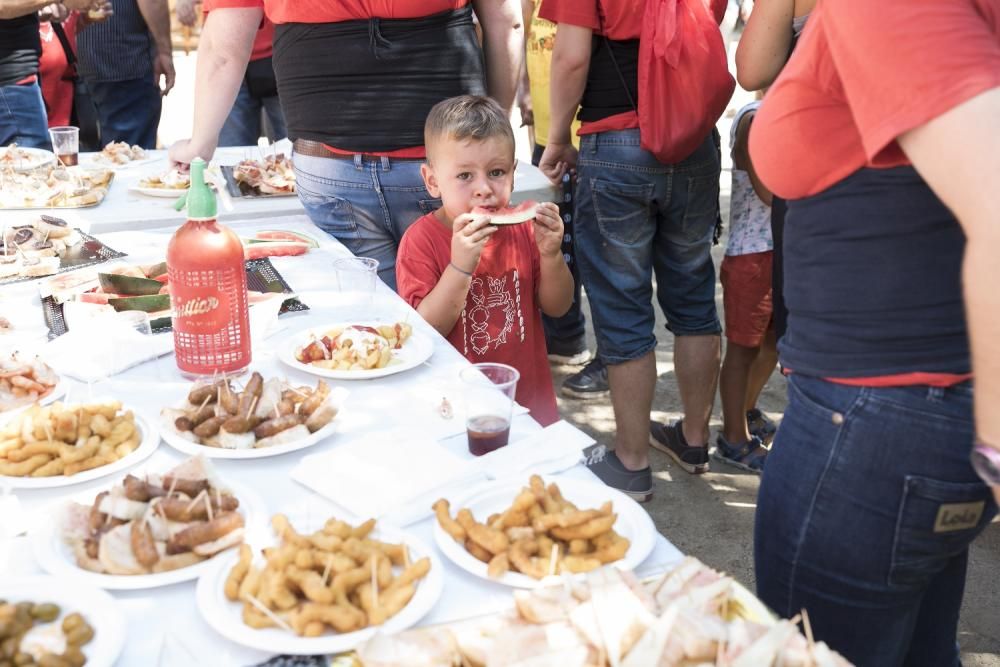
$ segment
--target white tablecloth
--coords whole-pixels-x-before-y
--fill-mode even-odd
[[[146,230],[181,224],[185,216],[172,208],[176,198],[161,198],[140,194],[130,190],[143,177],[162,173],[169,168],[166,150],[148,151],[154,161],[116,170],[115,178],[104,201],[96,207],[80,209],[55,209],[49,212],[65,219],[74,226],[95,233],[124,230]],[[221,219],[244,220],[256,218],[271,218],[300,214],[304,212],[297,196],[281,197],[233,198],[233,211],[226,211],[220,203],[219,210]],[[531,199],[538,201],[555,201],[560,194],[536,167],[521,160],[515,173],[513,203]],[[233,165],[243,159],[258,156],[258,147],[218,148],[211,165]],[[39,210],[19,211],[0,211],[7,225],[27,224],[37,218]],[[89,164],[90,154],[81,155],[81,164]]]
[[[337,420],[337,434],[315,447],[277,457],[246,461],[215,461],[222,476],[254,488],[263,496],[269,514],[307,505],[309,512],[347,514],[291,480],[288,474],[302,455],[325,451],[344,439],[382,430],[406,428],[405,407],[400,399],[408,389],[423,383],[452,381],[467,361],[386,286],[378,285],[378,315],[406,317],[416,328],[434,337],[434,353],[427,364],[406,372],[376,380],[332,383],[351,392]],[[194,581],[146,591],[114,592],[128,619],[127,641],[119,665],[174,665],[178,664],[247,665],[268,658],[266,654],[244,648],[221,637],[208,627],[196,609]],[[283,218],[229,223],[243,236],[259,228],[288,228],[307,232],[321,240],[321,248],[299,257],[271,258],[276,268],[313,310],[281,317],[285,330],[264,341],[254,341],[253,368],[267,377],[282,375],[308,384],[316,379],[281,365],[274,353],[275,342],[299,329],[356,316],[356,310],[337,306],[339,295],[331,294],[331,259],[347,254],[347,250],[316,230],[304,215]],[[504,608],[512,603],[511,588],[474,578],[450,563],[439,553],[446,577],[444,593],[435,608],[421,621],[421,625],[445,622]],[[185,395],[187,385],[177,371],[172,354],[117,375],[110,383],[117,396],[155,421],[161,407]],[[116,248],[129,253],[129,260],[143,263],[161,260],[173,229],[103,233],[101,238]],[[25,536],[0,542],[0,571],[4,580],[38,572]],[[20,490],[15,493],[26,511],[34,512],[57,499],[106,486],[118,477],[109,477],[86,484],[57,490]],[[681,557],[680,551],[659,535],[655,549],[640,569],[644,572],[661,571]],[[146,464],[160,471],[186,458],[163,443]],[[514,419],[511,440],[541,429],[528,414]],[[39,308],[37,295],[21,284],[7,302],[14,298],[26,308]],[[433,544],[431,517],[405,527],[427,543]],[[442,441],[457,455],[469,458],[464,435]],[[587,469],[579,465],[561,474],[574,478],[595,479]],[[86,401],[86,388],[75,384],[70,395]]]

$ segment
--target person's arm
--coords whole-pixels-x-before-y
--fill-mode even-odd
[[[450,261],[435,286],[416,307],[418,313],[443,336],[447,337],[457,322],[465,305],[467,294],[483,248],[491,236],[497,231],[497,227],[489,224],[489,217],[467,214],[457,216],[452,224],[452,238],[450,252]]]
[[[538,166],[553,184],[558,184],[567,170],[575,168],[577,153],[571,142],[571,125],[585,89],[590,63],[592,32],[591,28],[559,23],[553,50],[550,74],[550,122],[546,147]]]
[[[153,39],[156,50],[153,64],[154,74],[154,80],[161,91],[161,95],[165,95],[172,89],[175,79],[175,72],[172,59],[172,44],[170,32],[170,18],[167,0],[137,0],[138,7]],[[162,76],[164,85],[159,85]]]
[[[195,8],[195,0],[176,0],[175,5],[175,12],[179,23],[184,26],[189,27],[193,27],[197,21],[197,14]]]
[[[1000,244],[1000,188],[995,187],[1000,180],[1000,135],[996,131],[996,120],[1000,115],[1000,88],[995,88],[970,99],[922,125],[899,136],[897,141],[915,168],[945,205],[955,214],[966,236],[963,276],[966,317],[971,345],[975,390],[974,400],[976,433],[986,445],[1000,449],[1000,347],[1000,264],[995,256]],[[993,489],[1000,503],[1000,488]]]
[[[544,202],[538,206],[535,219],[533,223],[534,234],[540,257],[540,279],[538,291],[539,306],[544,314],[553,317],[560,317],[568,311],[573,301],[574,284],[572,275],[562,254],[562,241],[564,234],[564,227],[556,203]]]
[[[222,8],[212,10],[205,19],[199,41],[195,88],[192,138],[176,142],[169,150],[170,160],[175,163],[188,164],[196,155],[210,161],[217,144],[220,131],[235,101],[249,61],[255,36],[263,15],[263,8]]]
[[[735,58],[738,82],[744,89],[752,91],[764,89],[772,84],[787,61],[793,37],[794,0],[757,0],[739,41]]]
[[[513,105],[518,85],[523,57],[524,26],[521,13],[520,0],[473,0],[473,7],[483,32],[483,50],[486,67],[487,89],[490,95],[509,113]]]
[[[0,19],[11,19],[35,13],[52,3],[52,0],[0,0]],[[66,0],[62,3],[68,10],[77,10],[86,11],[94,4],[93,0]]]
[[[532,100],[530,90],[530,82],[527,67],[527,40],[528,30],[533,12],[534,0],[522,0],[521,5],[525,39],[523,40],[524,48],[522,55],[519,80],[516,98],[516,102],[521,116],[521,126],[534,126]]]
[[[747,172],[756,195],[768,206],[772,205],[773,196],[767,187],[760,179],[755,169],[748,150],[748,142],[750,129],[755,112],[748,112],[741,118],[735,134],[735,141],[733,147],[733,161],[734,167]]]

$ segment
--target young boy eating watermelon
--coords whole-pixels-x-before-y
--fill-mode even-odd
[[[425,125],[427,160],[421,171],[427,190],[442,201],[442,207],[420,218],[404,234],[398,254],[396,269],[398,293],[473,363],[494,362],[509,364],[521,372],[515,399],[545,426],[559,419],[539,312],[555,317],[566,313],[573,300],[573,279],[560,251],[564,228],[555,203],[529,204],[509,210],[515,168],[513,131],[504,111],[487,97],[461,96],[442,101],[431,109]]]

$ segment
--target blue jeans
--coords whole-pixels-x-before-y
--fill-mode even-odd
[[[311,157],[295,153],[293,161],[299,198],[312,222],[342,243],[355,255],[379,260],[379,276],[391,289],[396,290],[395,262],[398,246],[404,232],[416,219],[441,207],[441,200],[434,198],[427,192],[420,174],[421,160],[355,156],[342,158]]]
[[[5,146],[11,143],[15,143],[23,147],[31,148],[52,149],[47,126],[47,117],[39,83],[25,85],[12,85],[0,86],[0,146]]]
[[[640,147],[639,131],[635,129],[581,136],[575,216],[577,253],[581,275],[589,299],[600,356],[609,364],[622,363],[645,355],[657,346],[651,275],[656,274],[657,300],[667,319],[667,328],[676,335],[719,334],[721,329],[715,306],[715,270],[710,253],[719,203],[720,159],[711,134],[692,155],[675,165],[665,165]]]
[[[86,81],[99,116],[102,145],[117,141],[122,141],[148,149],[155,149],[162,104],[159,90],[151,77],[116,82]]]
[[[246,83],[242,83],[232,109],[227,117],[219,136],[219,146],[255,146],[262,133],[262,110],[266,115],[270,125],[266,135],[272,142],[287,136],[287,131],[278,96],[259,98],[251,95]]]
[[[755,568],[758,596],[781,616],[791,616],[806,608],[815,635],[860,667],[947,667],[960,665],[956,639],[969,545],[997,512],[989,488],[980,481],[968,461],[974,437],[971,383],[945,388],[926,387],[858,388],[794,374],[789,377],[789,404],[767,462],[760,487],[755,528]]]

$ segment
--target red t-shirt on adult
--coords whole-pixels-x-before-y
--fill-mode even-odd
[[[762,104],[750,134],[750,149],[755,169],[769,189],[787,200],[818,194],[863,167],[885,168],[909,164],[895,139],[982,92],[1000,86],[1000,3],[995,0],[820,0],[793,55]]]
[[[531,224],[500,227],[484,248],[474,273],[464,309],[446,339],[472,363],[491,362],[508,364],[521,372],[516,392],[516,402],[529,408],[533,417],[543,425],[554,423],[559,417],[546,351],[537,295],[540,278],[540,259]],[[396,273],[398,294],[415,308],[437,284],[450,261],[452,232],[431,213],[413,223],[403,236],[397,257]]]
[[[820,193],[862,168],[888,168],[910,164],[895,139],[981,93],[1000,86],[1000,3],[995,0],[834,0],[820,0],[793,55],[763,102],[750,133],[750,150],[755,169],[769,189],[785,199],[797,199]],[[947,386],[967,380],[971,375],[916,372],[890,376],[846,379],[827,378],[837,383],[866,386],[894,386],[920,384]]]
[[[591,29],[595,34],[605,36],[610,40],[618,41],[639,39],[642,29],[645,0],[544,0],[538,13],[540,17],[555,23],[562,23]],[[638,117],[634,110],[610,116],[594,122],[583,122],[577,134],[583,135],[609,131],[639,128]],[[705,0],[720,23],[725,11],[727,0]]]

